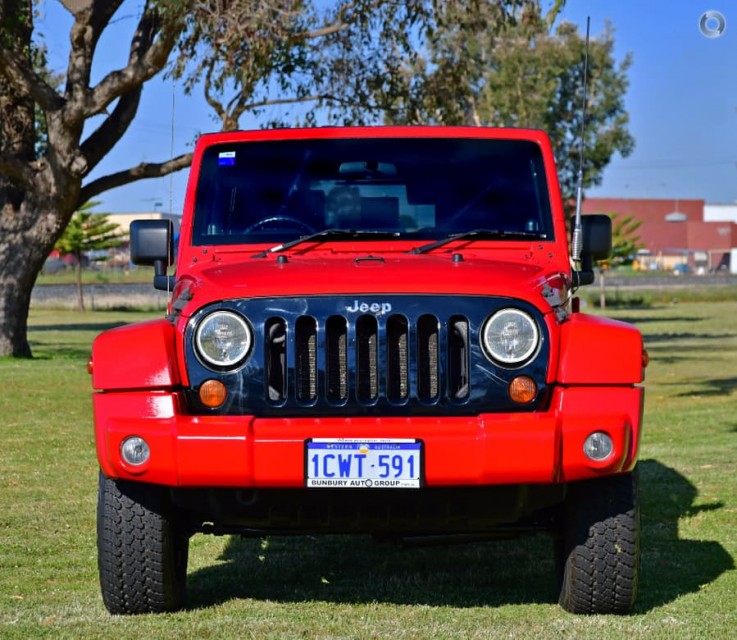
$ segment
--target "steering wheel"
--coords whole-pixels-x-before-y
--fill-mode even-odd
[[[244,230],[246,234],[271,224],[276,223],[280,225],[288,225],[301,228],[311,234],[318,232],[315,228],[300,219],[293,217],[281,215],[276,215],[264,218],[251,225]]]

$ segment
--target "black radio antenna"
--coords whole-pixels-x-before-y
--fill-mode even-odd
[[[583,169],[585,138],[586,111],[589,47],[590,17],[587,16],[583,84],[583,92],[581,126],[579,150],[579,164],[577,178],[576,203],[576,207],[571,244],[571,257],[575,270],[580,270],[581,266],[582,240],[582,233],[581,214],[583,191]]]

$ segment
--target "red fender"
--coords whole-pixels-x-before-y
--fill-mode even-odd
[[[644,381],[643,363],[643,345],[641,333],[634,326],[615,320],[576,312],[561,326],[560,339],[560,358],[557,371],[557,382],[564,385],[634,384]]]
[[[92,385],[94,389],[102,391],[114,390],[155,389],[167,389],[182,383],[176,356],[175,327],[164,318],[125,326],[103,332],[94,341],[92,351]]]

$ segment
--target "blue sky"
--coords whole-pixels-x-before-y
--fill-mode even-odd
[[[630,116],[630,130],[636,141],[635,151],[625,159],[615,157],[607,169],[601,187],[587,192],[592,196],[672,198],[703,198],[710,202],[734,202],[737,198],[737,3],[729,0],[645,0],[591,1],[569,0],[562,17],[585,28],[586,15],[591,16],[593,34],[602,32],[606,18],[615,26],[616,55],[620,57],[631,51],[634,59],[629,72],[630,85],[625,106]],[[699,26],[701,15],[710,10],[719,11],[726,21],[726,28],[720,37],[708,38],[701,33]]]
[[[615,157],[606,169],[602,186],[587,191],[587,196],[667,198],[700,198],[712,203],[731,203],[737,201],[737,3],[732,0],[568,0],[561,18],[577,24],[585,32],[586,17],[590,15],[592,38],[603,32],[607,19],[615,28],[615,55],[620,59],[629,52],[635,58],[629,72],[630,85],[626,98],[631,132],[636,141],[635,151],[626,158]],[[172,148],[175,155],[190,150],[197,134],[217,128],[209,110],[200,95],[186,96],[171,80],[153,79],[145,89],[138,118],[116,149],[96,168],[93,177],[117,171],[144,161],[166,160]],[[99,211],[122,212],[159,210],[181,212],[187,174],[186,170],[170,178],[146,180],[102,194]],[[95,70],[97,77],[126,63],[130,31],[135,24],[138,1],[126,1],[100,43]],[[37,28],[44,35],[51,65],[58,70],[65,69],[70,17],[57,0],[46,0]],[[719,11],[727,26],[720,37],[706,38],[699,29],[701,15],[708,11]],[[256,127],[259,123],[242,121],[242,128]],[[713,18],[706,27],[719,26]]]

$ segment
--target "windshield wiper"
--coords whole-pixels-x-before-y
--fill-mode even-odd
[[[300,237],[291,241],[272,247],[252,256],[254,258],[262,258],[267,256],[272,253],[282,252],[300,244],[316,241],[324,241],[328,240],[346,238],[350,239],[361,238],[369,236],[379,238],[384,238],[399,237],[401,232],[388,231],[366,230],[326,229],[309,235]]]
[[[411,249],[408,253],[417,254],[425,253],[454,241],[478,238],[489,239],[525,239],[529,238],[540,239],[541,235],[537,232],[513,231],[481,229],[474,230],[453,234],[441,239],[425,245]]]

